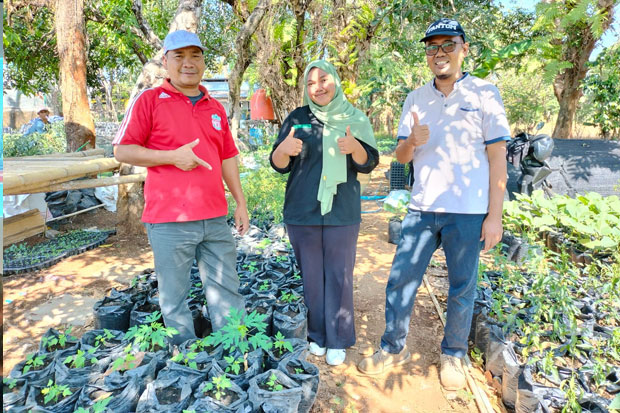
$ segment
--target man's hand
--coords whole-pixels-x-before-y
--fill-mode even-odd
[[[239,235],[243,236],[248,230],[250,226],[249,222],[249,218],[246,205],[240,206],[238,205],[235,210],[234,217],[236,230],[238,231]]]
[[[288,156],[297,156],[302,151],[303,141],[299,139],[294,137],[294,133],[295,129],[292,127],[288,135],[282,142],[277,149],[281,154]]]
[[[194,141],[180,147],[173,151],[172,152],[173,165],[180,169],[184,171],[189,171],[195,168],[200,165],[205,167],[210,170],[213,168],[205,161],[200,158],[193,152],[193,148],[199,143],[199,138]]]
[[[416,147],[426,144],[428,142],[430,134],[429,126],[427,124],[421,125],[419,119],[418,115],[415,111],[411,111],[414,120],[414,124],[411,132],[409,136],[406,140],[406,143],[411,146]]]
[[[350,130],[350,126],[347,126],[346,133],[345,137],[338,138],[337,142],[339,147],[340,153],[345,155],[355,153],[353,152],[358,151],[363,148],[359,142],[352,135]]]
[[[484,246],[482,251],[486,252],[493,248],[501,239],[503,234],[503,229],[501,217],[497,218],[488,215],[484,220],[482,225],[480,241],[484,241]]]

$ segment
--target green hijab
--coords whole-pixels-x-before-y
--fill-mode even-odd
[[[366,115],[355,107],[345,98],[340,79],[334,66],[325,60],[317,60],[310,63],[306,68],[304,76],[304,91],[303,104],[308,105],[313,114],[323,123],[323,163],[320,183],[317,198],[320,202],[322,215],[329,213],[332,208],[333,198],[337,191],[337,185],[347,181],[346,155],[341,154],[336,139],[346,136],[346,126],[350,126],[351,135],[376,149],[376,143],[372,127]],[[332,76],[335,83],[335,93],[333,99],[325,106],[318,105],[311,100],[308,94],[307,86],[308,74],[315,67],[320,69]]]

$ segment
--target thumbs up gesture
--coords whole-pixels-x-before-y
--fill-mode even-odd
[[[278,150],[283,154],[289,156],[297,156],[302,151],[303,141],[299,139],[294,137],[294,133],[295,129],[292,127],[288,135],[282,142],[278,147]]]
[[[360,144],[351,133],[350,126],[347,126],[346,131],[345,137],[338,138],[337,143],[341,154],[351,154],[360,148],[362,148]]]
[[[196,155],[193,150],[194,147],[199,144],[199,139],[198,139],[182,146],[173,151],[172,150],[173,160],[172,164],[181,169],[185,171],[189,171],[195,168],[200,165],[208,169],[208,170],[212,170],[212,166]]]
[[[413,146],[416,147],[426,144],[428,141],[430,134],[429,126],[426,124],[421,125],[419,119],[417,112],[411,111],[414,121],[413,128],[407,140],[408,143]]]

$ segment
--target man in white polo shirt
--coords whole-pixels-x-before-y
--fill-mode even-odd
[[[443,18],[430,25],[423,39],[427,62],[435,77],[426,84],[410,93],[405,101],[398,131],[397,160],[402,163],[413,161],[415,178],[408,213],[402,224],[402,237],[395,255],[386,290],[386,326],[379,351],[359,363],[358,368],[364,374],[379,374],[394,366],[407,362],[411,357],[406,345],[411,313],[418,288],[434,251],[441,245],[445,253],[450,282],[446,323],[441,349],[441,383],[447,390],[456,390],[465,386],[465,378],[460,359],[466,355],[478,272],[479,253],[490,249],[500,241],[502,234],[502,208],[506,179],[506,141],[510,139],[510,132],[502,101],[497,88],[488,82],[463,72],[461,66],[469,48],[463,29],[457,21]]]

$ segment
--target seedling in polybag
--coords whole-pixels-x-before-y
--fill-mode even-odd
[[[231,372],[236,375],[240,374],[241,369],[241,365],[244,363],[244,359],[242,357],[236,358],[232,356],[224,356],[224,359],[228,364],[224,372],[231,373]]]
[[[71,395],[72,393],[67,385],[59,385],[55,384],[53,380],[50,379],[46,387],[41,390],[41,394],[45,395],[44,399],[44,403],[47,404],[53,400],[54,404],[58,403],[58,399],[62,396],[63,398]]]
[[[16,387],[17,383],[17,379],[9,378],[3,378],[3,385],[9,386],[7,387],[10,389],[12,389]]]
[[[268,280],[264,280],[261,284],[259,288],[259,291],[265,291],[269,289],[270,288],[270,284]]]
[[[255,261],[251,261],[248,263],[243,265],[243,268],[246,269],[252,273],[256,271],[258,269],[257,262]]]
[[[302,368],[296,368],[294,369],[296,374],[301,374],[305,372],[306,371]]]
[[[220,400],[223,395],[224,397],[224,391],[227,389],[232,387],[231,381],[224,375],[219,375],[221,376],[214,377],[202,387],[202,392],[205,393],[214,389],[216,390],[214,395],[217,400]]]
[[[158,310],[145,317],[146,324],[131,327],[125,335],[125,340],[133,340],[133,343],[139,346],[140,351],[154,351],[157,347],[162,348],[166,348],[166,337],[170,338],[174,335],[179,333],[174,327],[164,327],[163,323],[156,321],[161,318],[161,314]]]
[[[99,400],[93,404],[90,408],[86,408],[80,407],[73,413],[104,413],[108,404],[112,401],[112,400],[111,396],[107,396],[106,398]]]
[[[119,371],[124,371],[132,369],[138,366],[139,363],[135,355],[131,353],[131,345],[129,344],[123,351],[127,354],[123,357],[120,357],[115,360],[112,365],[112,370],[114,371],[118,370]]]
[[[179,353],[175,356],[171,358],[172,361],[183,364],[197,370],[198,369],[198,365],[197,364],[194,360],[196,357],[198,353],[194,352],[189,352],[185,354]]]
[[[66,357],[63,363],[69,365],[70,368],[78,369],[84,367],[86,360],[86,355],[87,353],[82,350],[77,350],[77,354]],[[92,355],[96,350],[96,348],[92,348],[88,350],[89,359],[91,364],[95,364],[98,360]]]
[[[76,337],[70,335],[72,328],[70,325],[63,333],[61,333],[57,336],[52,335],[43,337],[41,341],[42,341],[43,347],[47,349],[47,350],[51,350],[54,346],[58,345],[60,348],[64,348],[68,340],[77,340]]]
[[[266,248],[273,243],[272,242],[269,238],[265,238],[255,246],[255,247],[262,250]]]
[[[293,347],[291,343],[287,341],[285,341],[285,337],[283,335],[279,330],[274,337],[275,339],[273,343],[274,347],[282,354],[286,351],[291,352],[293,352]]]
[[[295,272],[292,278],[294,280],[300,280],[301,278],[301,273],[299,272]]]
[[[265,333],[267,325],[264,320],[266,316],[254,311],[244,317],[243,312],[235,308],[231,308],[229,314],[226,318],[227,322],[222,328],[210,334],[206,340],[206,344],[215,347],[222,344],[224,349],[229,351],[229,355],[237,351],[243,355],[245,371],[248,367],[247,362],[247,354],[250,350],[250,346],[254,350],[261,348],[268,351],[272,346],[271,340]]]
[[[284,292],[283,291],[279,299],[281,302],[288,303],[292,303],[298,301],[301,297],[293,292],[288,293]]]
[[[275,373],[271,373],[268,380],[265,383],[265,384],[269,390],[273,392],[275,391],[279,391],[283,390],[283,386],[277,381],[277,377]]]
[[[38,367],[42,367],[44,364],[45,356],[43,355],[36,355],[36,353],[33,353],[28,356],[22,372],[24,374],[26,374],[29,370],[34,369]]]
[[[102,334],[100,334],[95,337],[95,342],[94,340],[95,347],[99,347],[101,345],[105,346],[107,344],[108,340],[110,340],[114,338],[114,334],[109,330],[108,329],[104,329]]]

